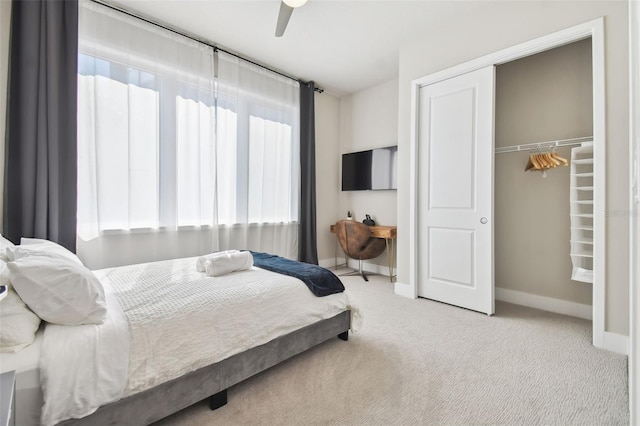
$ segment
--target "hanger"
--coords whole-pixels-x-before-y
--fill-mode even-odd
[[[564,166],[568,166],[569,163],[568,160],[562,157],[557,154],[555,149],[554,148],[551,154],[551,155],[554,159],[558,161]]]
[[[530,151],[529,159],[525,167],[525,171],[543,171],[543,177],[546,177],[546,170],[560,166],[568,166],[568,160],[558,155],[553,147],[549,146],[545,147],[539,146]]]

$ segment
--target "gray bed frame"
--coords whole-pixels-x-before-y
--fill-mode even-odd
[[[97,426],[148,425],[205,399],[210,398],[210,407],[214,409],[226,404],[228,388],[240,382],[315,346],[337,336],[343,340],[347,340],[350,326],[350,311],[346,310],[329,319],[323,320],[300,329],[261,345],[142,392],[103,406],[94,413],[84,418],[64,421],[58,425],[93,425]]]

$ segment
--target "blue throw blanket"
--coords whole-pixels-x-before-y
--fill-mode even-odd
[[[320,297],[344,291],[344,287],[339,278],[330,271],[320,266],[291,260],[276,255],[252,251],[254,265],[263,269],[279,273],[297,278],[304,282],[314,295]]]

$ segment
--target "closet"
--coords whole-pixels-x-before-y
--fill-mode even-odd
[[[491,315],[495,312],[494,301],[499,300],[584,318],[592,318],[593,342],[596,347],[612,347],[611,338],[605,332],[606,263],[605,170],[606,161],[604,19],[600,18],[534,39],[422,77],[412,81],[412,96],[410,154],[410,251],[409,286],[396,284],[396,294],[423,297]],[[573,148],[588,149],[589,140],[593,145],[593,171],[563,165],[545,171],[526,171],[531,147],[540,148],[553,144],[557,155],[570,160]],[[593,283],[573,279],[590,266],[571,263],[580,256],[593,263]],[[577,163],[589,164],[585,151]],[[480,299],[484,300],[481,307],[469,306]],[[594,200],[583,198],[589,191]]]
[[[495,202],[494,206],[495,276],[496,298],[503,299],[517,297],[538,296],[583,305],[592,305],[593,225],[593,149],[591,139],[593,128],[591,39],[583,40],[496,66],[495,117]],[[567,165],[562,164],[542,171],[531,168],[525,171],[532,155],[544,151],[569,160]]]

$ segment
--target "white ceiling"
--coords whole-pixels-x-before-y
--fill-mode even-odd
[[[337,96],[352,93],[398,77],[398,53],[401,46],[418,37],[426,37],[429,32],[460,14],[472,12],[473,7],[485,2],[414,0],[309,0],[307,4],[294,10],[284,36],[278,39],[274,35],[280,0],[107,0],[112,4],[176,28],[297,78],[316,81],[316,85]]]

